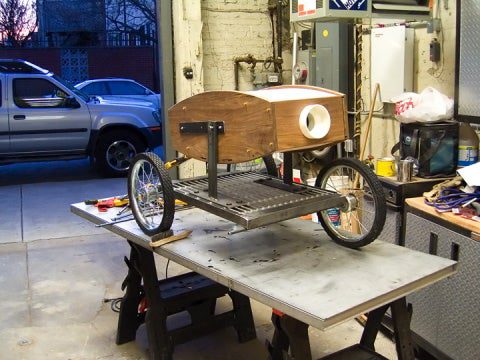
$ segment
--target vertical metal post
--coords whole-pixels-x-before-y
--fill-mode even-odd
[[[209,197],[216,199],[218,194],[217,189],[217,172],[218,150],[218,132],[217,123],[214,121],[209,121],[208,124],[208,187]]]
[[[289,185],[293,183],[293,153],[291,152],[285,152],[284,155],[283,179],[284,184],[289,184]]]
[[[157,10],[158,42],[159,40],[159,67],[161,98],[162,102],[161,106],[162,116],[162,130],[163,142],[164,160],[173,159],[177,157],[175,149],[172,148],[170,133],[170,124],[168,120],[168,109],[175,104],[174,78],[173,35],[172,12],[172,2],[156,0]],[[170,172],[170,176],[175,179],[178,178],[178,168],[176,167]]]

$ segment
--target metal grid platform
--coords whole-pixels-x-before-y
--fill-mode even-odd
[[[223,173],[217,176],[218,195],[216,199],[209,197],[208,190],[208,177],[203,177],[178,181],[173,184],[176,198],[194,206],[231,221],[242,226],[247,229],[251,229],[334,207],[342,207],[346,201],[344,197],[326,190],[300,184],[284,184],[281,179],[255,172]]]

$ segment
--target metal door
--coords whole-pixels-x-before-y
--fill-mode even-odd
[[[11,153],[32,153],[32,155],[40,155],[51,152],[58,153],[81,152],[86,150],[89,139],[91,125],[90,114],[86,103],[78,99],[76,108],[69,104],[67,98],[73,96],[72,92],[64,86],[51,78],[28,76],[16,77],[10,80],[10,87],[13,93],[9,100],[10,108],[9,117]]]

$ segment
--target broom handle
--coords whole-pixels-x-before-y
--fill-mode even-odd
[[[367,119],[367,128],[365,136],[363,143],[361,147],[360,156],[360,160],[361,162],[364,157],[364,155],[371,128],[373,114],[377,96],[380,88],[380,84],[376,83],[374,93],[370,107],[369,113]],[[359,179],[359,173],[357,173],[355,179],[354,184],[354,188],[358,188],[359,184],[358,185]]]

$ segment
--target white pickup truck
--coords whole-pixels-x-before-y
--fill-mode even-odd
[[[157,147],[162,144],[161,119],[159,109],[148,102],[137,100],[106,100],[99,97],[91,97],[74,88],[52,73],[26,61],[15,59],[0,59],[0,164],[34,161],[77,159],[90,156],[94,161],[94,165],[106,176],[118,176],[126,174],[131,160],[137,153]]]

